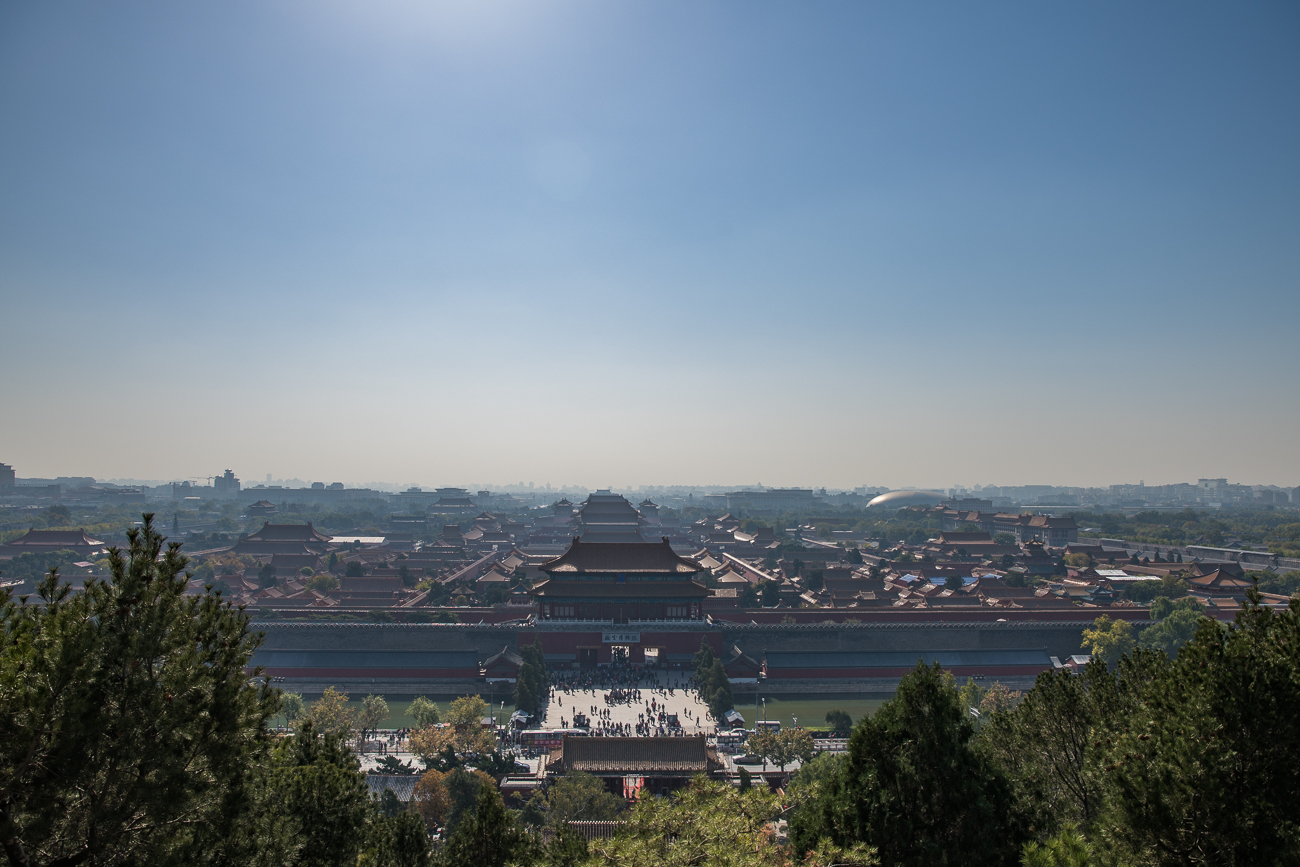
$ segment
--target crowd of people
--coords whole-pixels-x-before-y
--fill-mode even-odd
[[[653,669],[621,663],[608,666],[574,671],[553,669],[549,674],[549,687],[545,701],[556,709],[560,728],[585,728],[593,735],[614,736],[669,736],[687,734],[687,724],[696,732],[710,726],[706,713],[698,712],[689,705],[677,712],[671,712],[665,699],[675,698],[688,699],[694,679],[685,673],[670,673],[666,678]],[[616,721],[611,709],[620,706],[641,706],[635,722]],[[592,704],[583,710],[574,705],[575,698],[591,698],[588,692],[602,692],[601,700],[605,707]]]

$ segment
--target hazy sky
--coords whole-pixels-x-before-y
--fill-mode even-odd
[[[1294,3],[1152,3],[266,2],[6,3],[0,10],[0,457],[23,476],[188,477],[234,469],[239,475],[451,484],[471,480],[604,484],[926,485],[1167,483],[1211,475],[1248,483],[1300,484],[1300,8]]]

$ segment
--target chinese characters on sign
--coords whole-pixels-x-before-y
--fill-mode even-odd
[[[640,642],[640,636],[639,632],[603,632],[602,637],[603,643],[624,644],[635,644]]]

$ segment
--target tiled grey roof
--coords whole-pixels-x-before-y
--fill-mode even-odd
[[[371,774],[366,776],[366,781],[372,797],[377,799],[382,796],[382,792],[386,789],[393,791],[398,800],[406,803],[411,800],[415,784],[420,778],[419,774],[407,775],[397,775]]]
[[[704,736],[686,737],[565,737],[561,751],[564,769],[596,773],[664,772],[703,773],[709,770],[709,759],[707,745]]]

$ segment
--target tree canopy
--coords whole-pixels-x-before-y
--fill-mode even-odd
[[[140,528],[128,531],[129,548],[109,550],[109,581],[90,580],[77,595],[52,571],[39,585],[40,605],[0,592],[0,831],[10,863],[24,865],[115,862],[162,864],[205,864],[233,846],[240,807],[251,798],[254,770],[269,751],[268,722],[279,706],[271,687],[251,684],[245,670],[260,639],[248,629],[247,617],[213,592],[186,596],[186,560],[177,544],[166,545],[147,514]]]
[[[862,843],[876,848],[885,864],[902,865],[1014,863],[1026,834],[1017,821],[1010,784],[998,768],[973,746],[974,729],[954,689],[939,667],[919,665],[901,681],[896,696],[856,726],[850,738],[848,752],[830,784],[821,787],[815,804],[797,813],[790,832],[800,852],[810,851],[824,838],[841,847]]]

